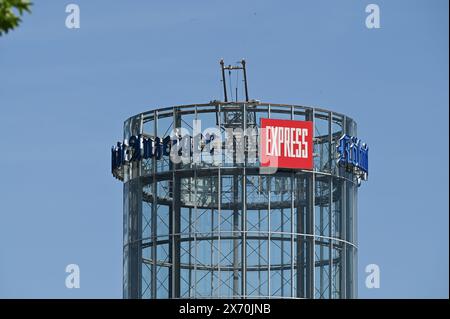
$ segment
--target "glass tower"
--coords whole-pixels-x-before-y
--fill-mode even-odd
[[[191,156],[187,162],[173,163],[168,156],[155,157],[129,162],[113,170],[113,175],[124,182],[123,294],[125,298],[355,298],[357,294],[356,278],[357,272],[357,197],[358,181],[356,175],[337,164],[337,147],[339,139],[344,133],[356,137],[356,123],[347,116],[322,109],[293,105],[272,104],[256,102],[213,102],[206,104],[177,106],[153,110],[129,118],[124,125],[124,140],[129,140],[131,136],[145,136],[151,139],[160,138],[161,142],[176,128],[183,127],[192,134],[194,120],[201,120],[202,129],[212,126],[224,134],[229,129],[258,129],[261,118],[314,121],[314,170],[278,169],[273,175],[260,170],[259,161],[238,163],[232,153],[222,152],[220,163],[204,161],[195,164]],[[246,153],[249,143],[245,142],[243,148]],[[207,157],[209,153],[202,153],[201,157]]]

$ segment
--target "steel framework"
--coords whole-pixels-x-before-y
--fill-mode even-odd
[[[224,152],[220,164],[194,162],[174,164],[167,158],[152,158],[130,163],[114,171],[115,176],[124,181],[124,274],[123,285],[125,298],[355,298],[357,293],[356,286],[357,239],[356,234],[357,202],[357,183],[355,175],[336,165],[336,143],[342,134],[356,135],[356,123],[349,117],[323,109],[294,105],[272,104],[253,101],[239,102],[214,102],[206,104],[177,106],[157,109],[131,117],[124,123],[124,139],[140,134],[152,137],[166,137],[174,128],[185,127],[192,129],[192,119],[199,119],[225,133],[228,128],[258,128],[261,117],[314,121],[314,170],[279,169],[275,174],[266,174],[260,171],[258,162],[237,163],[235,159],[227,160]]]

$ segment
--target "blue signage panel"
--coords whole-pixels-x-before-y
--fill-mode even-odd
[[[344,134],[339,140],[337,147],[338,157],[338,164],[347,168],[351,170],[356,174],[363,180],[367,180],[368,172],[368,154],[369,150],[368,146],[356,137],[351,136]]]
[[[180,137],[171,139],[171,137],[167,136],[163,138],[157,137],[145,137],[141,134],[131,136],[128,141],[118,142],[116,146],[111,148],[111,168],[112,172],[125,164],[145,159],[154,158],[159,161],[164,156],[170,156],[171,148],[177,145],[178,155],[181,156],[183,151],[187,152],[191,155],[194,151],[193,146],[193,137],[186,135],[185,138]],[[215,134],[207,134],[204,136],[200,134],[199,139],[204,142],[204,144],[200,143],[200,150],[203,151],[204,147],[212,142],[215,138]],[[208,151],[213,154],[215,148],[212,148]]]

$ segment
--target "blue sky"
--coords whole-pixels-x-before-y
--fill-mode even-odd
[[[0,297],[122,298],[122,185],[110,175],[110,145],[121,139],[123,121],[130,116],[155,107],[204,102],[222,98],[218,60],[223,57],[229,63],[245,57],[248,63],[250,97],[270,102],[320,106],[349,115],[358,122],[358,136],[370,144],[370,180],[359,189],[359,296],[363,298],[448,298],[449,268],[448,246],[449,186],[448,1],[330,1],[198,1],[144,1],[122,2],[77,0],[81,10],[81,28],[73,31],[65,27],[65,7],[70,1],[35,1],[32,15],[26,15],[20,28],[0,38],[0,133],[2,137],[0,197]],[[381,267],[381,288],[366,289],[364,267],[372,262]],[[65,288],[65,265],[77,263],[81,269],[81,289]],[[365,8],[368,3],[377,3],[381,10],[381,29],[367,29]]]

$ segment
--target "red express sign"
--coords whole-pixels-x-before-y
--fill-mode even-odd
[[[309,121],[283,120],[275,119],[263,119],[261,121],[260,151],[261,149],[261,166],[266,167],[292,168],[301,169],[313,169],[313,123]]]

